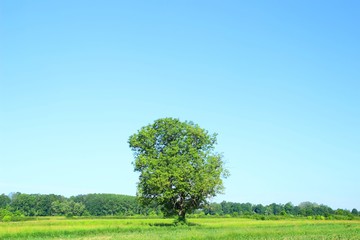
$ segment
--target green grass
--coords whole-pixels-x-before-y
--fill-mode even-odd
[[[12,239],[10,240],[23,239],[31,240],[38,239],[61,239],[96,240],[137,239],[250,239],[297,239],[360,239],[360,220],[338,220],[332,221],[328,220],[324,221],[298,219],[284,220],[272,220],[264,221],[248,219],[232,218],[217,218],[189,219],[190,226],[173,226],[173,219],[81,219],[47,218],[49,219],[21,222],[0,223],[0,240]]]

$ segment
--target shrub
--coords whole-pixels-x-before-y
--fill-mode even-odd
[[[13,214],[7,209],[0,209],[0,219],[4,218],[2,217],[9,215],[10,216]]]
[[[318,215],[314,218],[317,220],[325,220],[325,217],[320,215]]]
[[[12,219],[13,218],[9,215],[7,215],[3,217],[2,220],[4,222],[10,222]]]

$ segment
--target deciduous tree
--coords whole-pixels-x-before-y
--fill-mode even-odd
[[[134,170],[140,173],[137,195],[141,203],[146,205],[151,203],[155,203],[162,208],[165,215],[177,215],[179,220],[184,222],[187,213],[203,206],[209,198],[221,193],[224,188],[222,178],[226,177],[228,174],[224,166],[222,155],[215,152],[216,138],[216,134],[209,134],[208,132],[192,122],[181,122],[180,120],[172,118],[157,119],[154,123],[141,128],[136,134],[130,136],[128,143],[134,153],[135,161],[133,162]]]

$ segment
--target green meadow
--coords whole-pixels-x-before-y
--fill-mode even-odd
[[[79,239],[83,240],[142,239],[269,239],[360,239],[360,220],[312,220],[298,219],[276,220],[260,220],[237,218],[212,218],[190,219],[188,225],[175,226],[172,219],[71,219],[56,217],[50,218],[40,218],[36,220],[19,222],[0,222],[0,240],[6,240],[25,239],[29,240],[42,239]]]

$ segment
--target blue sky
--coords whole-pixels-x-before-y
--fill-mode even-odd
[[[10,1],[2,0],[0,7],[0,192],[55,193],[67,196],[86,193],[117,193],[135,195],[138,176],[131,164],[133,157],[127,142],[128,137],[142,127],[161,117],[175,117],[181,120],[191,120],[208,130],[219,134],[217,150],[223,153],[231,175],[225,182],[226,192],[213,200],[259,203],[265,204],[308,201],[326,204],[334,208],[360,209],[359,175],[360,163],[360,44],[360,4],[356,1],[106,1]]]

